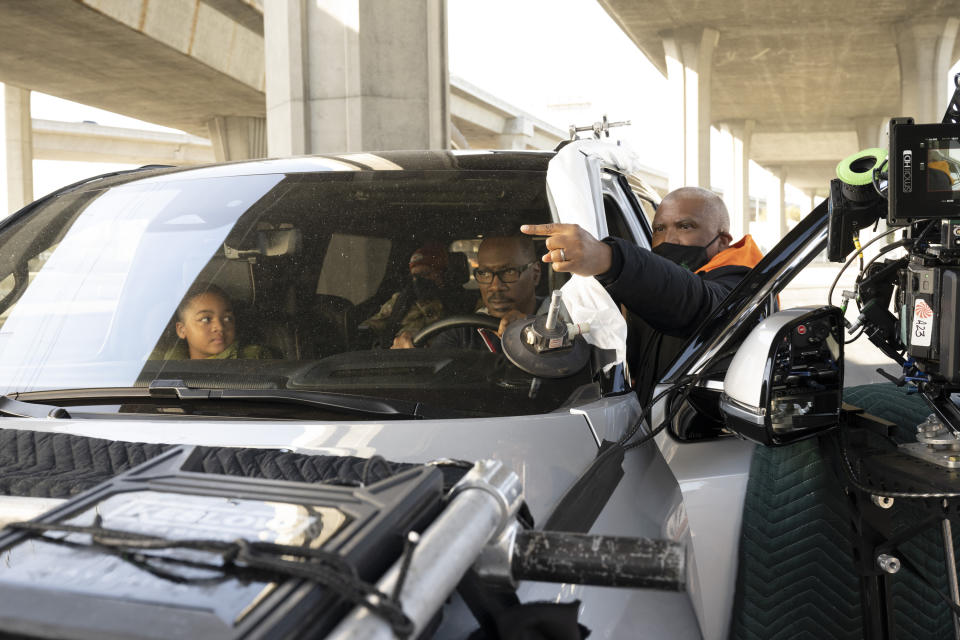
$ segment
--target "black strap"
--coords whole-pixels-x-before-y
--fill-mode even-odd
[[[624,474],[622,466],[625,450],[624,445],[604,440],[597,455],[576,481],[565,493],[551,514],[544,526],[544,530],[584,533],[588,532],[618,485]]]

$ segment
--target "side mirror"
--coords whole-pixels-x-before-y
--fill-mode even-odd
[[[767,317],[752,331],[735,355],[726,374],[720,403],[727,428],[743,437],[764,445],[782,445],[813,436],[838,425],[843,383],[843,349],[844,341],[842,312],[836,306],[792,308]]]

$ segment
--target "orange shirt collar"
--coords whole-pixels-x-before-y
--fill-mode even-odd
[[[706,264],[697,271],[697,273],[707,272],[723,266],[744,266],[752,268],[763,258],[763,254],[753,240],[751,235],[747,234],[739,241],[731,245],[725,250],[717,254]]]

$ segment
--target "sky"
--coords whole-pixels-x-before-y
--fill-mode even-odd
[[[631,126],[612,130],[611,137],[621,139],[633,148],[643,163],[664,173],[670,165],[671,155],[679,150],[665,96],[668,82],[625,35],[595,0],[448,0],[448,44],[450,73],[564,131],[570,124],[589,125],[606,114],[611,121],[630,120]],[[175,130],[34,92],[31,103],[34,118],[72,122],[93,121],[103,125],[171,132]],[[59,187],[95,174],[134,167],[130,165],[34,160],[34,193],[37,198]],[[751,162],[751,195],[765,197],[770,190],[768,172]],[[714,185],[722,187],[731,180],[729,163],[713,160]],[[787,200],[803,207],[810,203],[806,195],[787,184]],[[6,179],[0,180],[0,203],[6,203]],[[713,130],[714,149],[719,149],[720,133]],[[0,166],[5,174],[4,158],[0,154]]]

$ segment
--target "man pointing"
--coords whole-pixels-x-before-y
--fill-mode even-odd
[[[540,259],[556,271],[596,277],[616,302],[625,306],[628,312],[627,362],[641,402],[645,404],[650,398],[654,387],[701,321],[712,314],[726,296],[763,256],[749,234],[733,245],[729,229],[729,216],[722,200],[709,190],[686,186],[668,194],[658,208],[653,223],[652,251],[640,248],[625,240],[614,238],[598,240],[576,224],[523,225],[520,231],[533,235],[545,235],[548,252]]]

